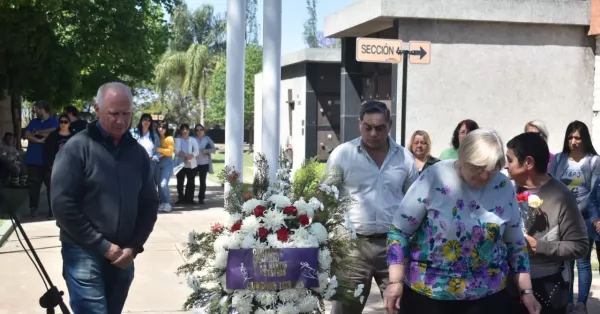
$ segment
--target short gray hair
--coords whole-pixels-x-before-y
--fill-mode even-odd
[[[126,93],[129,97],[133,105],[133,96],[130,88],[126,85],[122,83],[118,82],[110,82],[104,84],[100,86],[97,92],[95,100],[99,107],[101,107],[103,103],[104,97],[104,95],[107,90],[114,89],[120,89]]]
[[[533,120],[528,122],[527,122],[524,129],[524,132],[527,132],[527,127],[531,126],[537,128],[540,132],[540,134],[545,141],[547,142],[549,137],[549,132],[546,125],[543,121],[539,120]]]
[[[500,170],[504,168],[506,162],[503,142],[495,130],[487,129],[478,129],[469,132],[461,142],[458,151],[458,159],[460,163],[467,163],[479,167],[483,167],[487,170]]]

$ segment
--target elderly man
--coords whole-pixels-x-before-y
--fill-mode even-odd
[[[87,129],[77,134],[67,142],[57,155],[52,172],[52,202],[62,244],[63,273],[69,293],[71,307],[75,313],[98,314],[121,314],[134,274],[134,258],[140,253],[156,222],[159,202],[147,153],[131,136],[128,130],[132,117],[132,93],[128,87],[120,83],[107,83],[99,88],[94,106],[99,120],[88,124]]]
[[[418,171],[412,154],[389,137],[392,123],[389,110],[384,103],[377,101],[368,101],[362,105],[359,118],[360,137],[345,143],[334,149],[327,163],[327,169],[336,169],[337,174],[341,175],[343,183],[342,192],[350,195],[357,201],[349,211],[349,220],[354,224],[358,237],[364,239],[364,244],[351,254],[356,260],[349,268],[347,279],[357,284],[364,284],[364,298],[368,298],[372,280],[375,279],[382,294],[388,283],[388,272],[386,240],[394,215],[405,193],[418,176]],[[331,314],[347,314],[362,313],[364,305],[357,301],[352,304],[344,304],[334,301]]]

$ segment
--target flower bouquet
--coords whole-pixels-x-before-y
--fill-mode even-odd
[[[225,210],[230,214],[226,222],[212,225],[210,232],[201,233],[191,232],[185,252],[187,263],[178,269],[178,273],[186,275],[193,291],[184,305],[185,309],[199,309],[205,313],[274,314],[324,313],[324,300],[337,300],[344,302],[358,298],[363,302],[362,291],[363,285],[356,286],[341,279],[340,275],[352,261],[348,252],[358,244],[354,227],[347,219],[346,210],[353,200],[339,194],[337,185],[339,181],[334,174],[327,175],[327,180],[314,191],[307,193],[304,187],[295,189],[290,180],[290,161],[282,153],[276,182],[268,182],[268,165],[264,156],[258,155],[255,163],[258,170],[251,191],[245,191],[238,172],[226,166],[220,177],[231,187],[225,197]],[[311,195],[298,195],[295,190]]]
[[[526,235],[533,226],[535,222],[537,215],[542,213],[540,208],[544,201],[536,195],[534,195],[526,191],[521,193],[517,194],[517,200],[519,204],[523,226],[523,231]]]

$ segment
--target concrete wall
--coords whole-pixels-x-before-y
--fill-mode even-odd
[[[566,125],[577,118],[591,127],[592,117],[594,70],[594,38],[587,36],[587,26],[517,24],[486,22],[466,22],[404,19],[399,22],[399,38],[406,42],[413,40],[428,41],[432,43],[430,65],[408,65],[407,120],[407,142],[415,129],[425,129],[432,137],[432,154],[437,155],[449,145],[453,129],[460,120],[470,118],[478,122],[480,126],[493,128],[498,131],[505,142],[523,131],[524,124],[529,120],[540,119],[546,122],[550,132],[549,145],[552,152],[557,152],[561,149]],[[398,68],[398,98],[401,97],[402,70]],[[398,108],[398,123],[400,120],[400,102]],[[398,129],[397,138],[401,138]]]
[[[288,100],[288,89],[292,89],[295,103],[295,107],[292,118],[292,131],[293,161],[294,169],[297,169],[305,158],[305,133],[301,121],[306,120],[306,79],[305,75],[304,64],[298,64],[282,68],[282,79],[280,88],[281,92],[280,103],[280,136],[279,141],[282,148],[286,146],[289,135],[289,117],[290,107],[287,102]],[[255,75],[255,97],[254,120],[254,148],[256,152],[261,152],[262,142],[262,127],[263,123],[269,123],[272,121],[263,121],[262,116],[262,73]]]

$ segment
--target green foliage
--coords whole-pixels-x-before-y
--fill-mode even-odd
[[[252,129],[254,120],[254,78],[256,74],[262,71],[263,52],[261,46],[248,45],[245,49],[245,75],[244,98],[244,120],[245,128]],[[218,125],[224,125],[225,121],[226,95],[226,60],[224,57],[217,65],[213,74],[209,90],[209,95],[210,106],[206,111],[206,120]]]
[[[316,48],[320,47],[318,38],[317,33],[317,17],[316,4],[316,0],[306,0],[308,13],[309,16],[307,20],[304,25],[304,29],[303,34],[305,42],[309,48]]]
[[[309,198],[316,197],[318,189],[320,182],[325,170],[326,164],[318,162],[316,157],[304,161],[300,169],[297,170],[294,175],[293,188],[294,192]]]

